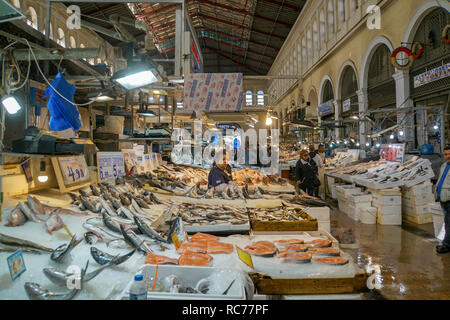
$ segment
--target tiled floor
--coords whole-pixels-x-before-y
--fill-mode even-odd
[[[352,255],[356,263],[362,268],[366,269],[370,268],[375,269],[379,267],[382,274],[373,281],[374,285],[379,284],[382,288],[363,295],[365,299],[450,299],[450,253],[444,254],[437,254],[435,248],[439,241],[434,238],[433,224],[417,225],[387,226],[362,224],[351,219],[337,209],[333,209],[331,216],[332,233],[341,228],[351,228],[356,239],[359,243],[359,249],[343,249]]]

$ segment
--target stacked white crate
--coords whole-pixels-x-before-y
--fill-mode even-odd
[[[444,219],[444,216],[442,208],[439,202],[433,202],[428,205],[430,211],[432,215],[435,237],[440,239],[441,240],[443,240],[443,236],[442,234],[442,238],[439,238],[442,229],[443,232]]]
[[[337,194],[339,210],[344,213],[349,214],[349,213],[352,209],[350,207],[351,204],[349,200],[349,196],[352,194],[358,194],[362,193],[361,188],[353,186],[354,185],[342,185],[336,187],[336,194]]]
[[[347,199],[348,207],[348,213],[347,211],[348,216],[354,220],[359,221],[361,220],[361,212],[372,207],[371,206],[372,195],[367,192],[356,191],[348,195]]]
[[[402,194],[399,188],[390,188],[392,189],[373,190],[373,189],[369,191],[372,193],[372,206],[377,208],[377,223],[384,225],[402,225]]]
[[[410,187],[403,187],[402,198],[402,214],[403,220],[417,224],[433,223],[433,219],[432,214],[428,205],[435,202],[434,195],[432,191],[432,185],[429,180],[423,183]]]
[[[329,233],[331,232],[330,213],[330,208],[328,207],[310,207],[305,209],[304,209],[306,213],[313,217],[317,219],[318,223],[318,228],[326,231]]]

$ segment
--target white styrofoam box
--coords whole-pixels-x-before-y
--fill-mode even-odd
[[[404,194],[402,198],[402,203],[407,203],[410,205],[426,205],[435,201],[435,198],[433,194],[429,193],[427,194],[414,195],[412,194]]]
[[[328,207],[310,207],[304,210],[306,213],[315,218],[319,221],[330,221],[330,208]]]
[[[371,203],[370,201],[368,202],[355,202],[349,201],[348,203],[349,205],[354,207],[357,208],[361,209],[364,208],[369,208],[371,207]]]
[[[351,201],[355,203],[368,202],[370,203],[372,200],[372,195],[370,194],[352,194],[348,196],[349,201]]]
[[[443,211],[441,206],[439,202],[428,203],[429,211],[430,213],[434,214],[443,215]]]
[[[376,203],[382,204],[386,206],[401,205],[401,195],[391,196],[393,195],[382,195],[375,193],[374,193],[372,197],[372,201]]]
[[[430,168],[426,170],[426,174],[423,176],[414,177],[416,178],[413,180],[407,180],[404,184],[405,187],[411,187],[426,181],[428,181],[435,176],[434,171]]]
[[[397,214],[382,214],[384,215],[377,214],[377,223],[383,225],[401,225],[402,223],[402,216]]]
[[[318,221],[318,229],[320,230],[324,230],[328,232],[329,234],[331,231],[331,226],[330,221]]]
[[[351,205],[349,205],[349,209],[347,213],[348,216],[352,219],[356,221],[359,221],[360,219],[360,209],[355,207]]]
[[[437,238],[444,224],[444,216],[442,211],[440,212],[436,211],[438,210],[433,210],[432,213],[433,224],[435,237]]]
[[[394,187],[392,188],[374,189],[369,189],[369,191],[373,194],[377,194],[381,196],[401,196],[401,189],[398,187]]]
[[[357,187],[354,187],[350,185],[351,186],[340,186],[336,188],[336,190],[338,197],[340,196],[347,197],[351,194],[356,194],[361,193],[361,188]]]
[[[426,224],[431,223],[433,222],[433,218],[431,213],[420,214],[408,213],[403,213],[402,218],[402,219],[415,224]]]
[[[371,207],[371,208],[361,210],[360,215],[360,219],[361,223],[366,224],[376,224],[377,222],[377,208],[375,208]]]
[[[377,215],[399,215],[401,218],[402,211],[402,207],[400,206],[373,206],[377,208]]]
[[[414,186],[410,188],[406,187],[403,188],[404,192],[415,195],[428,194],[432,194],[432,185],[430,181],[429,180],[425,182]]]
[[[171,299],[194,300],[220,300],[225,299],[238,300],[242,300],[246,299],[246,292],[244,283],[242,281],[238,281],[239,277],[239,270],[226,269],[227,271],[236,273],[236,280],[226,295],[198,294],[159,292],[148,291],[147,296],[147,300],[167,300]],[[215,273],[220,272],[221,268],[188,266],[168,265],[158,265],[158,278],[162,280],[163,279],[170,275],[174,275],[181,279],[185,285],[194,288],[199,281],[206,278]],[[146,265],[141,266],[136,274],[142,274],[144,278],[144,282],[155,276],[156,269],[156,265],[144,264]],[[129,291],[134,279],[134,275],[132,275],[132,279],[118,297],[117,300],[129,300]]]
[[[429,212],[429,206],[427,205],[416,206],[408,204],[409,203],[404,203],[402,206],[402,212],[406,213],[415,214],[424,214]]]

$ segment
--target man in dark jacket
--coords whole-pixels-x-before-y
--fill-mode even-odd
[[[232,179],[231,166],[228,165],[226,159],[226,155],[224,152],[223,156],[223,160],[221,164],[215,162],[208,176],[208,188],[217,186],[224,183],[226,184],[233,180]]]
[[[297,186],[305,192],[306,192],[313,197],[315,188],[313,184],[315,176],[315,169],[310,162],[309,155],[307,150],[302,150],[300,153],[300,158],[296,165],[295,174],[295,178]]]

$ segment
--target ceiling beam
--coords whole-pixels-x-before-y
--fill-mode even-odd
[[[152,16],[156,16],[155,15],[166,11],[172,9],[176,7],[175,3],[171,5],[168,5],[164,7],[154,10],[153,8],[149,7],[148,7],[142,10],[146,10],[151,8],[153,11],[139,15],[136,16],[136,19],[142,19],[148,17],[152,18]]]
[[[276,0],[261,0],[261,1],[277,5],[278,6],[282,6],[286,8],[288,8],[295,11],[299,12],[302,10],[304,3],[304,1],[302,1],[302,7],[298,7],[293,5],[284,3],[286,1],[281,2]]]
[[[103,11],[117,6],[122,5],[122,3],[112,3],[95,10],[93,10],[82,14],[89,15],[90,15],[98,13]]]
[[[256,33],[262,34],[268,36],[275,37],[273,38],[278,38],[284,41],[286,38],[287,37],[277,35],[275,34],[271,34],[267,32],[260,30],[255,29],[251,29],[242,25],[236,24],[228,21],[200,13],[197,15],[206,19],[210,20],[229,25],[239,28],[246,29]]]
[[[267,65],[267,66],[271,67],[272,64],[266,62],[251,58],[247,57],[247,59],[245,56],[234,53],[232,53],[232,55],[240,58],[244,58],[246,60],[252,61]],[[217,50],[214,48],[206,45],[205,47],[208,49],[212,49]]]
[[[263,74],[259,71],[256,71],[256,70],[252,68],[247,65],[243,64],[240,62],[220,52],[213,48],[208,48],[208,49],[213,51],[218,55],[223,57],[235,63],[240,66],[242,66],[248,69],[249,70],[254,72],[260,75]]]

